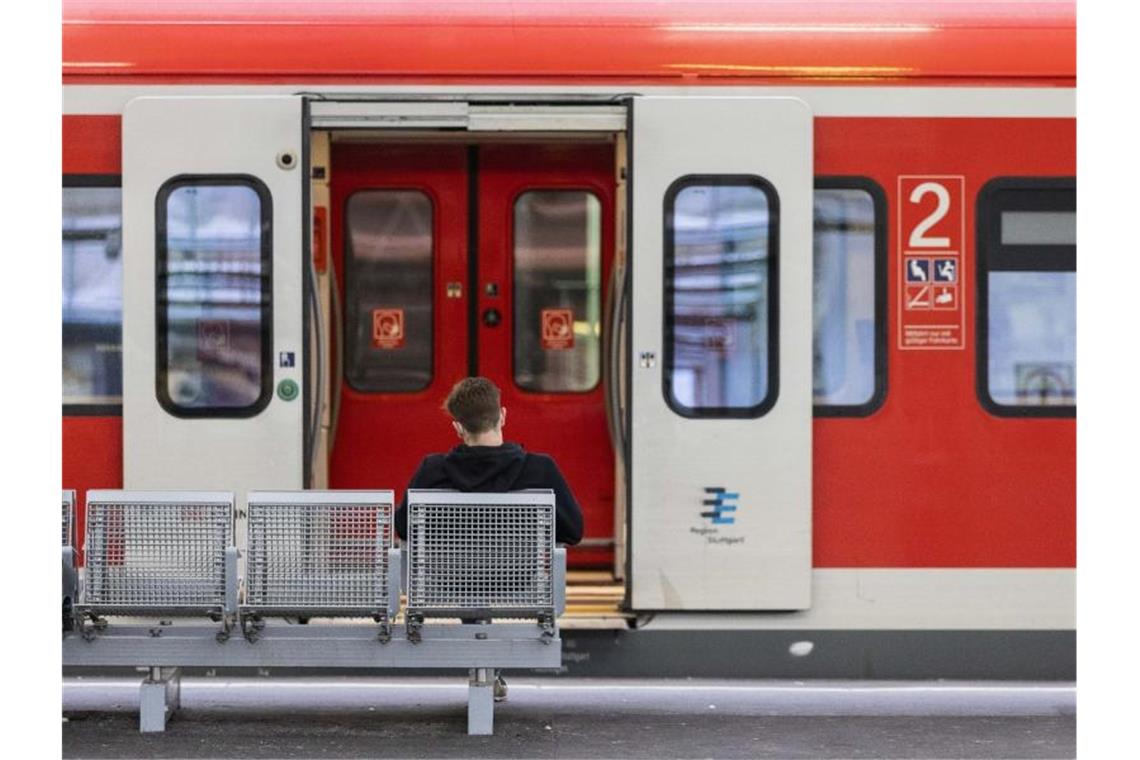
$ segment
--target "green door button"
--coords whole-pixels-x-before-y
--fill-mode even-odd
[[[299,391],[298,383],[291,379],[284,379],[278,383],[277,390],[277,394],[282,401],[291,401],[297,398]]]

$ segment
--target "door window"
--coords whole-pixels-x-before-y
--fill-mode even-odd
[[[514,380],[524,390],[543,392],[585,392],[595,387],[600,379],[601,203],[593,193],[580,190],[531,190],[520,195],[514,205]]]
[[[419,190],[361,190],[348,197],[346,213],[346,296],[345,377],[350,386],[362,392],[415,392],[429,387],[433,374],[433,210],[431,198]]]
[[[272,293],[272,214],[269,190],[253,177],[180,177],[166,183],[159,191],[157,229],[158,397],[165,409],[178,416],[251,416],[268,404],[272,390],[271,337]]]
[[[703,176],[681,178],[668,189],[665,204],[665,395],[670,406],[681,415],[693,417],[758,417],[772,407],[776,397],[777,318],[776,251],[777,198],[774,188],[760,177]]]

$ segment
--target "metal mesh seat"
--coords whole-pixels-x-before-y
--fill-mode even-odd
[[[85,547],[86,569],[83,584],[82,609],[95,614],[155,614],[186,615],[224,612],[228,606],[227,549],[232,545],[234,500],[232,492],[166,492],[88,491]]]
[[[365,491],[254,492],[249,495],[246,572],[246,595],[242,612],[258,614],[388,617],[391,600],[399,596],[389,592],[393,491]]]
[[[408,491],[408,616],[513,617],[552,617],[555,609],[554,568],[555,507],[553,491],[539,490],[500,494],[486,494],[414,489]]]

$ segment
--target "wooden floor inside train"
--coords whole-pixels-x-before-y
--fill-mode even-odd
[[[567,571],[566,610],[559,620],[559,625],[564,628],[626,629],[633,615],[621,609],[625,592],[624,582],[614,578],[612,572],[605,570],[571,570]]]
[[[567,570],[566,610],[558,619],[558,626],[564,629],[627,629],[636,615],[623,609],[625,590],[624,583],[614,577],[611,571],[591,569]],[[401,610],[393,621],[397,623],[404,623],[404,610],[407,602],[406,595],[401,594]],[[346,619],[320,619],[324,622],[350,622]],[[430,619],[424,622],[429,624],[440,621]]]

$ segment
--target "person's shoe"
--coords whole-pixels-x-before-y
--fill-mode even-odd
[[[499,674],[495,679],[493,686],[493,697],[495,702],[502,702],[507,698],[508,688],[504,678]]]

